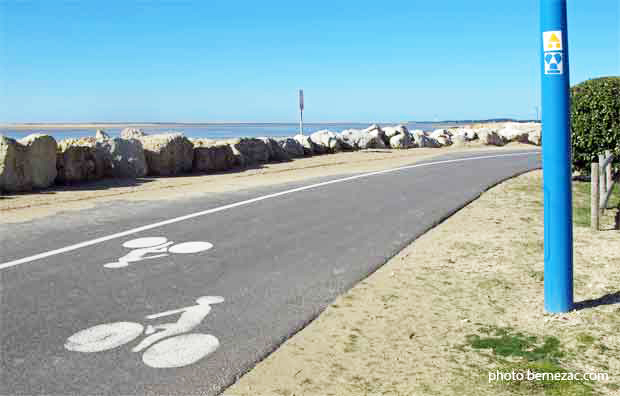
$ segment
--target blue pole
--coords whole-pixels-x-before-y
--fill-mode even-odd
[[[569,312],[573,307],[573,260],[571,158],[569,75],[569,66],[566,0],[541,0],[541,35],[542,49],[541,53],[542,97],[542,117],[544,200],[544,303],[546,311],[552,313]]]

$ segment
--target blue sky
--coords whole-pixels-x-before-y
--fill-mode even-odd
[[[307,121],[391,121],[509,117],[534,119],[540,93],[538,0],[415,1],[314,0],[260,1],[209,0],[199,1],[22,1],[0,0],[0,122],[75,121],[166,121],[189,122],[230,121],[297,121],[297,89],[305,89]],[[620,0],[569,0],[569,41],[572,83],[599,76],[620,74]]]

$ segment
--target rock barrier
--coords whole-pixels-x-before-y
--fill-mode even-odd
[[[513,142],[541,145],[542,141],[540,123],[504,123],[486,125],[480,128],[471,127],[440,129],[430,132],[419,130],[410,131],[403,125],[381,127],[374,124],[365,129],[349,129],[338,133],[326,129],[310,134],[276,139],[267,137],[255,138],[241,138],[218,141],[207,139],[189,139],[181,133],[166,133],[150,135],[138,128],[125,128],[118,138],[111,138],[104,130],[97,130],[95,137],[62,140],[58,143],[49,135],[34,134],[18,141],[0,135],[0,191],[17,192],[49,187],[53,183],[72,184],[109,177],[118,178],[138,178],[146,176],[171,176],[189,172],[217,172],[271,162],[289,161],[294,158],[331,153],[347,150],[382,149],[438,148],[444,146],[464,146],[472,142],[479,144],[501,146]]]

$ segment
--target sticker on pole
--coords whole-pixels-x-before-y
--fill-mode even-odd
[[[562,31],[548,31],[543,33],[544,52],[553,51],[563,51],[562,36]]]
[[[562,39],[563,37],[562,31],[548,31],[543,33],[544,68],[545,71],[545,75],[564,75],[564,56],[565,56]]]
[[[562,75],[564,67],[563,66],[563,52],[546,52],[544,56],[545,66],[545,75]]]

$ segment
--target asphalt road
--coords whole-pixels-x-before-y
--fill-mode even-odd
[[[540,152],[486,152],[437,157],[426,164],[367,176],[345,175],[279,186],[175,201],[116,202],[77,212],[69,212],[31,222],[0,226],[0,395],[183,394],[218,394],[322,311],[337,296],[374,271],[414,239],[500,181],[540,166]],[[200,347],[214,340],[203,336],[184,336],[158,342],[138,353],[131,350],[150,335],[140,325],[174,323],[170,329],[179,333],[212,334],[221,345],[208,356],[180,368],[156,368],[152,365],[173,365],[199,358]],[[92,326],[118,322],[135,322],[117,334],[131,336],[113,345],[115,334],[102,332],[77,333]],[[152,242],[174,242],[153,252],[134,252],[122,243],[144,237],[161,238],[130,243],[129,247]],[[211,306],[195,303],[200,296],[223,296],[224,302]],[[196,253],[182,253],[195,248],[207,248],[206,244],[178,245],[190,241],[209,241],[214,248]],[[190,306],[186,313],[152,318],[146,316]],[[116,348],[97,352],[85,352],[81,349],[100,348],[107,343]],[[142,231],[135,228],[173,220]],[[299,189],[305,186],[346,178],[350,179]],[[103,264],[115,262],[126,267],[106,268]],[[194,217],[178,218],[193,213]],[[32,257],[47,252],[47,256]]]

